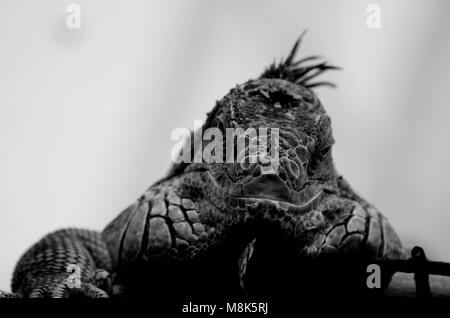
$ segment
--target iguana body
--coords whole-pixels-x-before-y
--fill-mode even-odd
[[[256,246],[261,242],[269,241],[273,230],[275,244],[286,244],[299,259],[312,260],[328,255],[337,255],[360,258],[399,258],[403,254],[399,239],[387,221],[374,207],[358,196],[335,170],[331,155],[333,141],[330,120],[320,102],[310,88],[323,83],[310,84],[309,80],[327,69],[333,68],[325,63],[303,66],[309,58],[297,62],[293,61],[298,41],[288,58],[277,65],[272,65],[260,78],[249,81],[231,90],[208,115],[204,128],[217,127],[223,131],[227,128],[279,128],[280,142],[279,167],[275,174],[261,174],[261,163],[243,166],[239,163],[190,163],[176,164],[165,178],[153,185],[136,201],[107,226],[102,233],[73,229],[59,231],[48,235],[35,245],[21,258],[14,272],[12,290],[18,297],[67,297],[75,294],[94,297],[174,292],[181,294],[221,292],[226,293],[239,293],[256,239]],[[82,285],[78,288],[68,288],[67,281],[69,264],[80,265]]]

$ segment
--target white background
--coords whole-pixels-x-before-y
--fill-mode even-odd
[[[375,203],[391,221],[406,245],[421,244],[431,258],[450,261],[449,231],[450,149],[450,88],[450,38],[449,1],[408,1],[404,0],[364,1],[211,1],[207,0],[175,1],[76,1],[82,8],[82,26],[80,30],[69,30],[65,24],[68,1],[2,0],[0,4],[0,289],[7,290],[15,263],[23,252],[44,234],[62,227],[75,226],[100,230],[153,182],[166,172],[170,162],[171,132],[176,127],[192,128],[194,119],[204,119],[207,111],[236,84],[259,75],[270,62],[286,55],[296,39],[305,28],[309,29],[301,53],[306,54],[322,54],[345,69],[323,76],[339,84],[337,90],[324,88],[317,91],[333,120],[336,143],[334,154],[337,167],[363,196]],[[368,29],[366,7],[371,2],[381,6],[381,29]]]

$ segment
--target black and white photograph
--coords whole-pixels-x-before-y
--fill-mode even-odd
[[[113,308],[145,307],[147,316],[227,316],[301,317],[305,306],[332,310],[335,301],[345,313],[361,302],[372,308],[386,304],[450,304],[450,57],[450,2],[445,0],[228,0],[116,0],[48,0],[44,1],[2,0],[0,4],[0,313],[2,306],[25,307],[45,302],[46,307],[85,304]]]

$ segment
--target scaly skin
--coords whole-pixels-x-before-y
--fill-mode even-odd
[[[245,277],[255,245],[268,240],[271,234],[266,229],[279,233],[277,244],[288,244],[299,258],[309,260],[328,255],[363,258],[401,258],[403,253],[400,241],[386,219],[370,204],[358,196],[335,170],[331,154],[333,140],[330,120],[311,88],[324,83],[310,83],[311,79],[326,70],[335,68],[324,63],[304,66],[305,62],[315,58],[308,58],[298,62],[293,61],[299,40],[287,59],[268,68],[260,78],[249,81],[231,90],[209,113],[203,128],[218,127],[225,134],[225,128],[279,128],[280,145],[278,170],[273,174],[261,174],[262,162],[243,165],[236,163],[189,163],[175,164],[167,176],[152,186],[136,201],[107,226],[102,233],[73,229],[59,231],[48,235],[30,249],[20,260],[15,270],[12,287],[14,294],[2,293],[3,297],[67,297],[74,296],[97,297],[175,293],[181,294],[212,293],[239,293],[241,287],[245,287]],[[66,270],[68,264],[78,264],[81,269],[82,288],[69,288],[65,282],[69,274]]]

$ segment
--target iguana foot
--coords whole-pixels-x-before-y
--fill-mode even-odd
[[[88,274],[89,279],[85,282],[81,281],[77,281],[77,277],[71,277],[75,274],[67,273],[63,273],[51,275],[32,277],[31,275],[25,279],[26,282],[20,292],[14,294],[6,293],[0,293],[0,297],[5,298],[89,298],[108,298],[111,284],[110,274],[106,270],[97,269]]]
[[[17,297],[30,298],[67,298],[71,297],[86,298],[108,298],[112,290],[111,276],[108,271],[112,269],[106,246],[98,232],[78,229],[65,229],[50,234],[46,236],[28,250],[21,259],[15,269],[12,285],[12,290]]]

